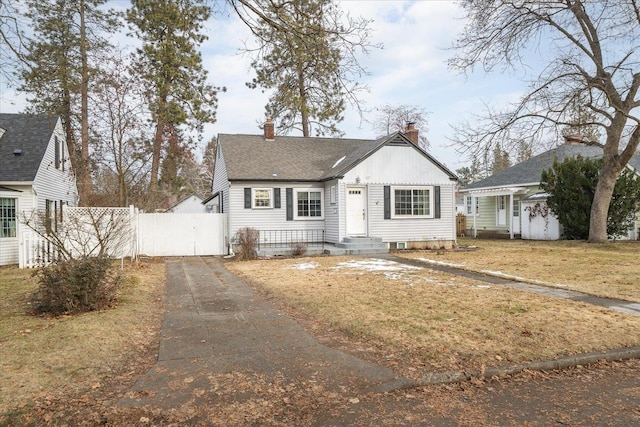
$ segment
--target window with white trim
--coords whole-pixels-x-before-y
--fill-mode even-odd
[[[16,237],[17,233],[16,214],[16,198],[0,198],[0,238],[9,238]]]
[[[323,189],[295,189],[295,219],[323,219]]]
[[[257,209],[264,208],[273,208],[273,188],[252,188],[252,206]]]
[[[429,218],[433,217],[433,187],[430,186],[426,187],[394,187],[392,192],[392,217],[425,217]]]

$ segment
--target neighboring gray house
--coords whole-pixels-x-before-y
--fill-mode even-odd
[[[77,188],[69,157],[61,122],[59,116],[18,114],[0,114],[0,265],[19,264],[20,234],[29,230],[20,221],[21,215],[28,215],[35,209],[45,212],[52,227],[56,227],[62,215],[64,205],[76,206],[77,200]]]
[[[566,143],[467,186],[459,190],[465,199],[466,227],[470,236],[511,237],[552,240],[560,238],[562,234],[561,226],[553,215],[544,221],[543,229],[539,230],[530,223],[529,213],[537,204],[543,208],[546,206],[546,196],[541,192],[540,185],[542,171],[552,168],[555,159],[562,163],[565,159],[580,156],[593,159],[602,157],[603,151],[599,146],[586,145],[571,137],[567,137]],[[640,171],[640,156],[635,155],[628,165]],[[630,238],[635,238],[635,229]]]
[[[348,238],[375,238],[391,248],[449,246],[455,242],[455,201],[456,175],[416,145],[417,131],[411,126],[404,135],[398,132],[375,140],[275,136],[272,122],[267,121],[264,135],[219,135],[211,199],[206,199],[217,205],[216,211],[228,214],[228,234],[232,239],[240,228],[251,227],[260,230],[260,244],[286,244],[293,240],[320,240],[327,243],[340,244]]]

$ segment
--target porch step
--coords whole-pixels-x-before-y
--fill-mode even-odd
[[[385,243],[383,243],[381,238],[375,237],[345,237],[342,242],[335,244],[334,247],[326,248],[325,253],[333,255],[344,255],[367,254],[375,254],[388,253],[388,249]]]

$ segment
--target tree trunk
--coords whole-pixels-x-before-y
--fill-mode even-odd
[[[88,197],[92,190],[89,161],[88,98],[89,74],[85,17],[85,1],[81,0],[79,13],[80,15],[80,45],[81,67],[81,153],[80,194],[80,204],[83,205],[87,203]]]
[[[156,130],[153,143],[152,159],[149,192],[152,198],[156,196],[158,189],[158,181],[160,160],[164,129],[164,123],[162,118],[159,114],[156,123]]]
[[[300,108],[302,129],[303,133],[303,137],[309,137],[310,131],[309,117],[304,77],[302,70],[298,70],[298,84],[300,99]]]
[[[623,166],[620,161],[619,154],[620,139],[623,131],[626,120],[626,115],[620,114],[616,114],[610,125],[607,129],[607,138],[605,146],[603,150],[603,165],[598,180],[591,207],[589,233],[589,237],[588,241],[591,243],[602,243],[608,241],[607,229],[608,215],[609,208],[615,185]]]

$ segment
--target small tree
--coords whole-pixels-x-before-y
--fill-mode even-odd
[[[589,238],[590,209],[603,163],[602,159],[595,160],[583,158],[579,156],[560,162],[555,161],[552,168],[543,172],[541,178],[541,188],[550,194],[547,204],[558,218],[564,229],[565,237],[569,239],[585,239]],[[639,207],[640,195],[640,177],[628,167],[621,174],[615,186],[611,204],[609,209],[607,227],[607,233],[609,237],[617,237],[625,234],[632,225]]]

